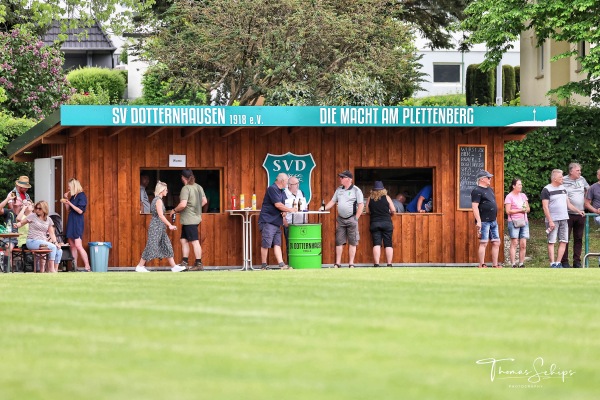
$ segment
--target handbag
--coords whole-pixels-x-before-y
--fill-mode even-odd
[[[521,219],[515,220],[511,218],[512,223],[513,221],[513,226],[516,228],[520,228],[525,226],[526,225],[526,221],[525,219]]]

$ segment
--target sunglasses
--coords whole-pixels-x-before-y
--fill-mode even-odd
[[[35,210],[42,210],[42,208],[40,207],[35,207]]]

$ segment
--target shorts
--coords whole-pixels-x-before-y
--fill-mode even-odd
[[[348,243],[353,246],[357,246],[360,238],[358,228],[358,222],[354,216],[346,219],[342,218],[338,215],[337,219],[335,239],[336,246],[340,246]]]
[[[185,239],[189,242],[197,241],[199,240],[198,229],[199,225],[182,225],[181,235],[181,239]]]
[[[271,248],[275,246],[281,247],[282,242],[281,239],[281,230],[279,226],[274,225],[267,223],[262,222],[258,224],[262,237],[261,244],[261,248]]]
[[[393,247],[392,239],[393,231],[393,224],[389,221],[383,221],[379,222],[372,222],[370,226],[370,230],[373,242],[373,246],[381,246],[382,240],[385,248]]]
[[[547,234],[549,244],[555,244],[558,238],[558,242],[564,242],[569,243],[568,230],[568,220],[560,220],[555,222],[554,220],[555,228]],[[546,227],[548,230],[548,222],[546,222]]]
[[[529,223],[528,223],[524,226],[519,228],[515,228],[512,221],[508,221],[508,227],[509,237],[512,239],[528,239],[530,238],[529,229]]]
[[[498,225],[496,220],[487,222],[482,221],[481,235],[480,242],[496,241],[500,241],[499,230]]]

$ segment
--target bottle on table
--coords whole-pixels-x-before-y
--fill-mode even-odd
[[[236,210],[237,208],[237,201],[236,196],[234,193],[231,197],[231,208],[232,210]]]
[[[176,221],[176,214],[177,213],[173,212],[171,217],[171,221],[173,225]]]
[[[257,209],[256,200],[256,194],[252,194],[252,210],[256,210]]]
[[[242,211],[245,207],[245,199],[244,194],[240,194],[240,208]]]
[[[325,203],[323,199],[322,199],[320,211],[325,211]]]

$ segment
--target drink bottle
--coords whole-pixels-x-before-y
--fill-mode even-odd
[[[233,210],[237,209],[237,205],[236,196],[235,194],[231,196],[231,209]]]
[[[256,194],[252,194],[252,210],[256,210],[257,209],[256,200]]]
[[[242,211],[245,207],[245,199],[244,194],[240,194],[240,208]]]

